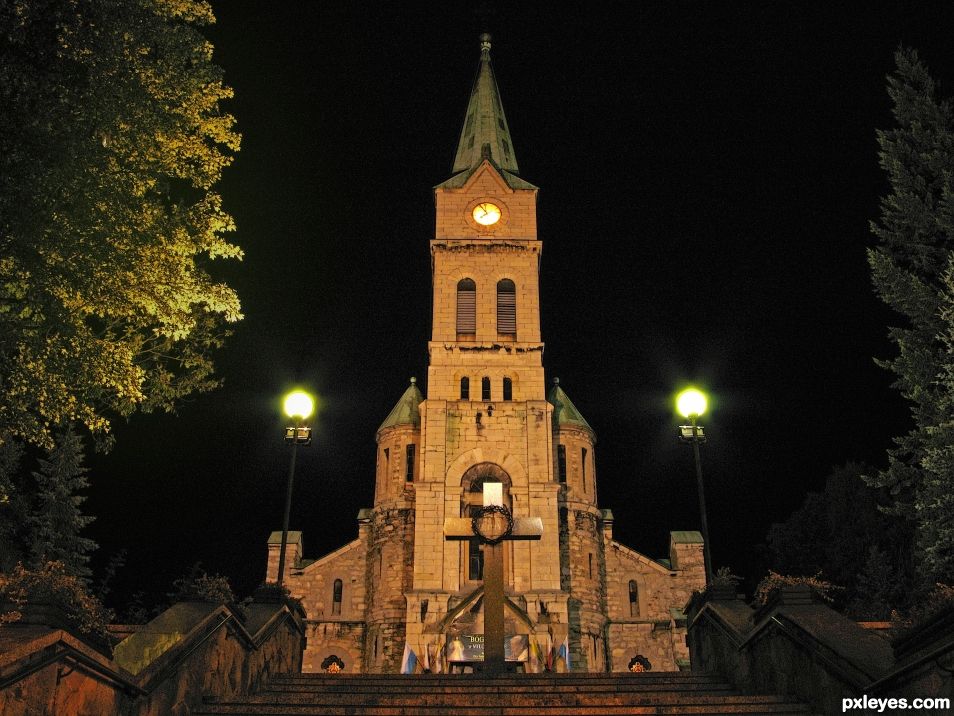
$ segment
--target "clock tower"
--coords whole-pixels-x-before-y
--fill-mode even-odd
[[[515,518],[538,518],[543,527],[540,540],[503,542],[504,630],[523,670],[623,671],[638,653],[662,670],[682,667],[688,658],[682,609],[694,589],[704,587],[702,544],[698,532],[672,532],[668,558],[651,559],[613,540],[613,512],[598,508],[594,432],[555,379],[548,392],[542,360],[539,284],[542,244],[537,234],[537,187],[522,178],[490,61],[490,35],[481,35],[479,67],[466,110],[450,178],[435,187],[435,231],[430,243],[433,309],[425,396],[414,379],[378,430],[374,506],[358,512],[358,539],[317,560],[303,559],[302,533],[291,532],[291,571],[285,582],[306,609],[309,629],[304,669],[317,672],[327,663],[343,661],[345,671],[397,672],[413,663],[445,671],[453,660],[459,668],[473,668],[480,659],[473,653],[452,654],[452,645],[483,635],[483,548],[476,540],[448,541],[444,533],[445,519],[471,517],[484,504],[484,483],[500,483],[500,498]],[[275,578],[281,532],[270,538],[269,578]]]

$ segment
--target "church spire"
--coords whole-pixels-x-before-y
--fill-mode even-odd
[[[513,148],[508,126],[501,102],[490,59],[491,36],[485,33],[480,36],[481,55],[479,68],[469,101],[452,171],[456,173],[475,168],[485,157],[492,159],[500,168],[514,172],[519,171]]]

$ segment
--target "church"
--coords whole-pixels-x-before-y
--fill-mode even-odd
[[[635,668],[637,655],[655,671],[688,668],[684,604],[705,585],[702,536],[696,531],[671,531],[669,555],[653,559],[613,539],[613,512],[599,507],[595,433],[555,378],[547,390],[540,325],[539,274],[542,250],[536,223],[537,187],[522,178],[490,59],[490,36],[481,35],[478,72],[466,110],[450,178],[434,188],[436,223],[430,246],[433,286],[433,311],[425,396],[414,377],[378,429],[374,503],[357,514],[357,538],[328,555],[306,559],[302,532],[289,532],[286,586],[301,601],[308,619],[304,671],[339,670],[356,673],[398,673],[411,657],[432,672],[478,668],[483,630],[484,547],[479,540],[447,540],[445,519],[471,517],[484,505],[484,484],[499,483],[502,503],[515,518],[539,518],[540,539],[503,541],[504,627],[514,668],[525,671],[558,670],[616,672]],[[281,532],[270,536],[266,580],[276,582]]]

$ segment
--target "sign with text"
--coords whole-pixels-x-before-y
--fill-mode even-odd
[[[478,662],[484,660],[484,635],[480,634],[471,635],[464,634],[456,636],[446,635],[446,658],[448,662]],[[507,661],[524,662],[529,660],[529,638],[525,633],[506,637],[504,643],[505,658]]]

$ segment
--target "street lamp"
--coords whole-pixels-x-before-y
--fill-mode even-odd
[[[279,557],[277,584],[280,589],[283,581],[292,493],[297,451],[298,445],[311,445],[311,428],[301,425],[314,411],[314,399],[304,391],[296,390],[286,396],[283,405],[285,414],[295,422],[294,426],[285,428],[284,440],[292,444],[292,449],[284,513],[282,536]]]
[[[681,442],[690,443],[693,449],[698,491],[704,552],[704,563],[707,587],[712,581],[712,567],[701,461],[699,445],[707,440],[702,426],[697,424],[697,420],[705,411],[707,407],[707,398],[702,392],[694,388],[687,388],[678,395],[676,403],[678,412],[690,420],[690,425],[680,425],[678,435]]]

